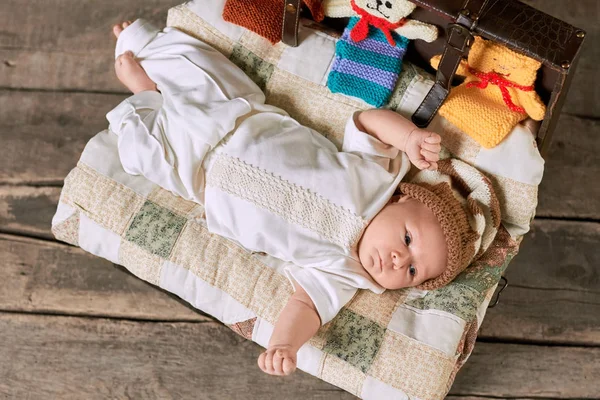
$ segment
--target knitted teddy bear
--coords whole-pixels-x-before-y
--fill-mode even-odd
[[[350,16],[350,20],[336,47],[336,55],[327,83],[330,90],[334,93],[342,93],[363,99],[373,106],[380,107],[386,104],[393,91],[402,67],[402,61],[410,39],[420,39],[430,42],[436,39],[438,34],[436,26],[405,18],[416,8],[415,4],[405,0],[324,0],[323,7],[325,16],[337,18]]]
[[[501,142],[512,130],[516,124],[528,117],[538,121],[543,120],[546,107],[534,89],[537,72],[541,65],[540,62],[513,51],[502,45],[476,37],[468,56],[468,61],[462,60],[456,74],[467,76],[465,81],[457,87],[452,89],[447,99],[440,109],[438,113],[486,148],[492,148]],[[441,56],[434,56],[431,61],[434,68],[438,67]]]
[[[283,0],[228,0],[225,4],[222,16],[224,20],[241,26],[254,32],[267,39],[274,44],[280,41],[282,37],[284,2]],[[318,22],[324,18],[321,0],[303,0],[304,4],[308,7],[314,19]]]

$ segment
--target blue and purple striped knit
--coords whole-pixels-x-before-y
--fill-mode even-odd
[[[358,21],[359,17],[352,17],[342,36],[336,45],[336,55],[328,79],[327,84],[332,93],[341,93],[359,98],[376,107],[380,107],[386,104],[394,88],[402,67],[402,62],[409,40],[393,31],[392,34],[396,42],[396,47],[390,45],[382,31],[370,25],[367,38],[359,42],[354,42],[350,37],[350,31]]]

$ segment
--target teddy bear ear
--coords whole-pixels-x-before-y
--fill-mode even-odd
[[[400,18],[403,18],[407,16],[413,12],[416,7],[416,4],[406,0],[397,0],[391,3],[393,4],[392,8],[395,12]]]

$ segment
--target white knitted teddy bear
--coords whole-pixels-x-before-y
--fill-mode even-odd
[[[368,26],[371,25],[381,29],[392,46],[394,42],[389,31],[394,31],[400,35],[412,40],[419,39],[429,42],[433,41],[438,37],[438,32],[435,26],[415,20],[405,18],[417,7],[414,3],[406,0],[324,0],[323,4],[324,14],[329,17],[337,18],[348,17],[360,17],[359,21],[352,31],[352,39],[355,41],[361,41],[368,35]]]

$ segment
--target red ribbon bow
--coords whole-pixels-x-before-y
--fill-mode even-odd
[[[356,5],[355,0],[351,0],[352,9],[360,16],[360,18],[356,25],[351,29],[350,36],[354,42],[359,42],[363,40],[367,37],[370,25],[380,29],[383,32],[391,46],[396,46],[396,43],[391,34],[392,31],[399,27],[403,26],[406,22],[405,17],[396,23],[392,23],[384,18],[377,17],[360,8]]]
[[[510,94],[507,88],[509,87],[524,91],[530,91],[534,90],[533,85],[529,86],[520,85],[505,78],[504,75],[494,72],[485,73],[477,70],[469,66],[469,72],[481,80],[482,81],[475,82],[475,81],[467,83],[466,87],[476,87],[482,89],[487,88],[488,84],[496,85],[500,89],[504,101],[510,110],[521,113],[527,114],[524,108],[518,106],[513,102]]]

